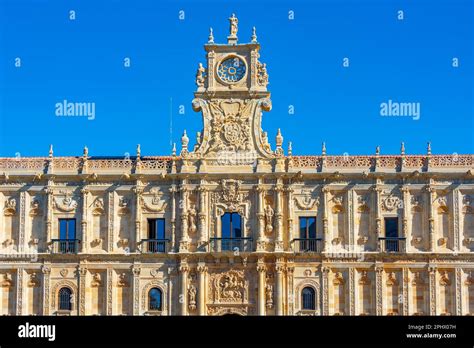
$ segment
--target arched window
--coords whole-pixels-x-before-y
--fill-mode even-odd
[[[64,287],[59,290],[58,296],[59,302],[58,300],[59,305],[59,307],[58,305],[59,310],[72,310],[72,291],[68,287]]]
[[[313,288],[309,287],[305,287],[302,291],[302,309],[305,310],[315,310],[315,292]]]
[[[149,310],[156,310],[161,311],[162,309],[162,292],[160,289],[156,288],[151,288],[148,295],[149,299]]]

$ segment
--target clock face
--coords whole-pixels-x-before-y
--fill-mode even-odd
[[[236,57],[229,57],[221,62],[217,70],[217,74],[220,79],[224,82],[229,83],[234,83],[239,81],[245,76],[246,70],[246,66],[244,62],[240,58]]]

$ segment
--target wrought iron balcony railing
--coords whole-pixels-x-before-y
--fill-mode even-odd
[[[76,239],[52,239],[51,242],[52,245],[51,252],[55,254],[76,254],[79,250],[79,246],[80,240]]]
[[[310,252],[321,253],[323,248],[323,240],[320,238],[298,238],[292,240],[293,251],[298,252],[304,252],[302,253]]]
[[[380,251],[383,252],[401,252],[405,251],[405,244],[406,238],[404,237],[383,237],[379,238],[379,243]]]
[[[141,247],[140,249],[142,253],[166,253],[168,252],[169,240],[167,239],[142,239],[140,245],[141,243]]]
[[[210,252],[223,252],[227,251],[234,252],[250,252],[254,249],[252,248],[253,240],[251,237],[243,237],[239,238],[210,238]]]

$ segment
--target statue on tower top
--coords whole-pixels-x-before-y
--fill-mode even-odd
[[[230,26],[230,34],[228,37],[228,44],[237,44],[238,20],[234,13],[233,13],[231,17],[229,18]]]

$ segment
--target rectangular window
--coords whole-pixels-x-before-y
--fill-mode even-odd
[[[59,219],[59,238],[62,240],[67,240],[76,239],[76,219]]]
[[[398,217],[388,217],[390,218],[385,218],[385,237],[390,238],[398,238]]]
[[[315,239],[316,237],[316,217],[300,217],[299,220],[300,234],[300,238],[303,239]]]
[[[148,242],[147,240],[148,248],[148,252],[155,253],[161,253],[165,252],[166,248],[165,233],[165,218],[154,218],[152,219],[148,219]]]
[[[76,219],[59,219],[59,239],[57,247],[58,247],[57,251],[61,253],[77,253],[76,232]]]
[[[165,219],[163,218],[157,218],[155,219],[148,219],[148,238],[151,239],[165,239]]]

